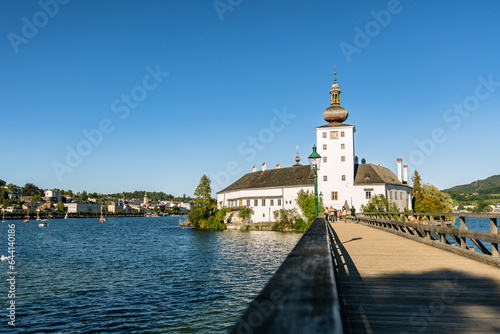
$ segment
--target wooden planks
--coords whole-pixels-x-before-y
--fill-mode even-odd
[[[348,223],[335,223],[331,225],[331,244],[334,260],[344,333],[432,333],[441,332],[466,333],[475,332],[500,333],[500,269],[439,249],[386,232],[358,224]]]

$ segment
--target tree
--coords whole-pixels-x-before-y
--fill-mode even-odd
[[[203,175],[198,186],[197,187],[194,193],[196,198],[196,203],[198,207],[202,207],[210,205],[212,200],[211,197],[211,180],[205,175]]]
[[[42,195],[42,192],[38,187],[31,183],[26,183],[24,187],[22,188],[21,192],[22,196],[29,196]]]
[[[200,222],[204,217],[204,210],[201,208],[194,208],[189,212],[187,217],[189,221],[195,228],[199,228],[200,226]]]
[[[83,191],[80,195],[80,196],[83,201],[87,201],[88,200],[88,196],[87,191],[83,190]]]
[[[413,205],[414,211],[419,212],[424,212],[422,211],[421,211],[420,204],[422,200],[422,195],[421,178],[417,170],[415,170],[414,175],[412,178],[413,186]]]
[[[297,197],[296,201],[300,208],[305,218],[307,219],[308,223],[312,223],[314,221],[315,217],[315,200],[314,193],[307,191],[305,191],[301,189],[298,193],[298,197]]]
[[[446,193],[440,191],[433,185],[424,183],[421,187],[421,197],[416,203],[417,205],[415,211],[418,212],[428,213],[437,212],[453,212],[453,202],[450,195]]]
[[[58,202],[56,205],[56,210],[58,213],[62,213],[66,210],[65,209],[63,202]]]
[[[6,186],[6,182],[4,180],[0,179],[0,186]]]
[[[254,214],[254,210],[250,207],[249,207],[246,206],[241,209],[240,209],[238,213],[238,217],[242,218],[245,222],[247,222],[252,218],[250,217]]]
[[[361,207],[361,211],[364,212],[397,212],[398,210],[397,205],[393,202],[389,202],[382,193],[377,195],[374,195],[366,205],[362,205]]]
[[[178,206],[176,205],[174,205],[171,209],[171,214],[179,214],[180,212],[180,210]]]

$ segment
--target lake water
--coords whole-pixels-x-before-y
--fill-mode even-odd
[[[7,222],[15,225],[16,253],[15,274],[15,328],[8,325],[9,288],[9,262],[0,262],[0,302],[2,306],[0,332],[44,333],[48,332],[83,333],[97,332],[104,333],[225,333],[263,287],[301,237],[300,233],[221,231],[205,231],[178,227],[178,217],[141,218],[110,218],[106,224],[98,224],[98,218],[84,219],[50,220],[49,227],[41,228],[34,219],[29,226],[18,220]],[[0,254],[8,255],[8,228],[6,223],[0,226]]]
[[[465,217],[465,223],[466,227],[470,230],[491,233],[490,224],[490,220],[491,219],[487,218]],[[476,251],[482,253],[474,243],[469,239],[467,239],[466,244],[470,247],[475,247]],[[456,228],[460,228],[460,219],[456,216],[454,225]],[[482,242],[488,250],[491,251],[491,243],[487,242]],[[454,242],[452,238],[448,238],[449,242]]]

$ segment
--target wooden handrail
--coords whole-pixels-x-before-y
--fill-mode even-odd
[[[272,333],[342,333],[342,325],[340,316],[338,296],[333,267],[333,262],[327,228],[327,224],[324,218],[316,218],[274,275],[260,293],[252,302],[230,331],[231,334]]]
[[[500,236],[497,223],[500,214],[489,213],[421,213],[399,212],[375,212],[373,213],[365,213],[357,215],[357,218],[361,223],[382,229],[456,253],[462,255],[490,264],[500,267],[500,263],[498,247],[500,243]],[[466,225],[466,218],[486,218],[490,219],[490,232],[485,232],[469,230]],[[460,228],[447,226],[447,222],[444,217],[459,217],[460,221]],[[407,218],[411,216],[425,216],[429,220],[411,221]],[[472,241],[480,252],[476,252],[474,247],[467,247],[466,242],[468,238]],[[491,244],[491,249],[484,245],[484,241]],[[434,220],[433,217],[439,217],[439,220]],[[398,216],[398,220],[392,218]]]

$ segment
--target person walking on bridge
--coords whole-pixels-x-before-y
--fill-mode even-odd
[[[351,210],[350,208],[351,214],[351,218],[352,222],[355,222],[355,214],[356,210],[355,210],[354,206],[351,206]]]
[[[324,214],[326,222],[330,221],[329,220],[329,210],[327,206],[326,205],[324,212]]]

